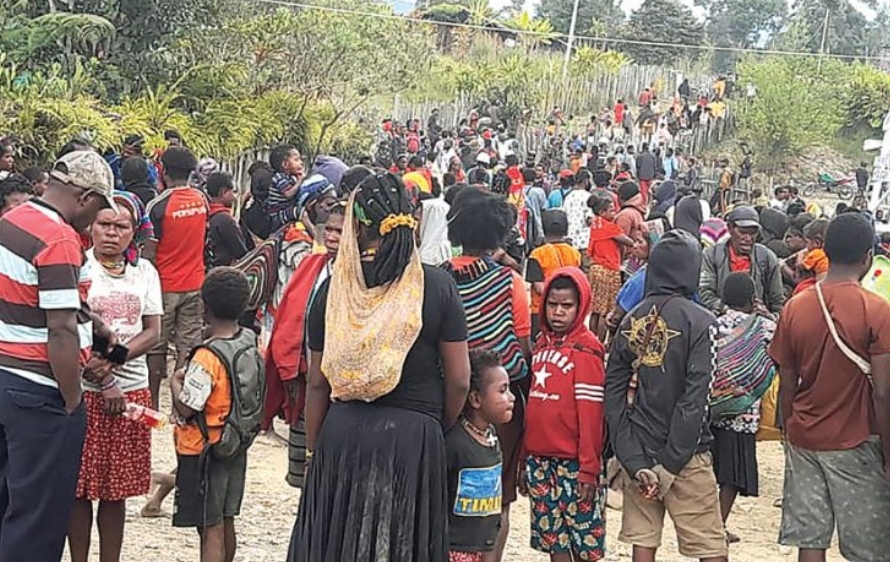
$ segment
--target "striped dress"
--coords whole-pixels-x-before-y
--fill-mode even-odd
[[[513,314],[513,297],[512,293],[513,275],[512,270],[495,262],[491,257],[485,256],[463,267],[456,267],[450,263],[443,265],[453,276],[465,309],[469,335],[468,344],[470,350],[486,350],[498,353],[511,381],[515,381],[525,378],[529,372],[515,328]]]

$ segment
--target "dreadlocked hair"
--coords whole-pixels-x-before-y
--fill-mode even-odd
[[[410,261],[415,250],[413,219],[414,204],[401,178],[394,174],[387,172],[369,176],[358,185],[355,192],[355,214],[359,221],[370,230],[372,238],[381,240],[373,261],[373,279],[367,281],[369,286],[377,286],[387,284],[400,278]],[[381,228],[392,221],[395,217],[396,226],[389,228]]]

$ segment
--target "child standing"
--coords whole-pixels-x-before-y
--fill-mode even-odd
[[[488,351],[471,353],[471,371],[470,390],[465,408],[458,422],[445,435],[448,462],[449,514],[449,562],[483,562],[483,553],[494,552],[501,522],[502,475],[502,457],[494,426],[509,423],[512,418],[515,396],[511,393],[508,372],[502,367],[499,355]]]
[[[238,319],[245,310],[250,293],[249,283],[244,273],[229,267],[220,267],[208,273],[201,289],[208,325],[208,339],[194,351],[185,369],[177,372],[171,380],[171,393],[175,410],[182,417],[174,432],[177,455],[177,464],[174,527],[197,527],[201,542],[201,562],[224,562],[233,560],[236,546],[234,519],[239,513],[244,492],[248,449],[261,424],[265,389],[262,362],[256,346],[256,336],[251,330],[239,327]],[[232,424],[249,436],[246,440],[231,429]]]
[[[545,283],[557,269],[570,266],[581,267],[581,254],[566,240],[568,233],[568,219],[564,211],[556,209],[545,210],[542,216],[542,225],[546,243],[530,253],[527,264],[526,279],[531,285],[531,314],[532,336],[536,337],[539,332],[540,322],[539,311],[541,298]]]
[[[590,330],[600,338],[604,338],[606,329],[605,316],[612,310],[621,286],[621,267],[623,248],[634,247],[634,241],[614,220],[616,212],[612,198],[596,195],[592,195],[588,202],[595,216],[591,226],[587,252],[591,260],[591,266],[589,274],[589,283],[593,298],[590,320]]]
[[[575,560],[600,560],[604,558],[605,532],[605,488],[600,485],[605,429],[603,402],[604,384],[603,347],[594,334],[586,328],[584,321],[591,304],[590,290],[582,272],[574,267],[557,270],[546,287],[540,313],[544,318],[533,358],[534,377],[527,407],[527,426],[524,442],[527,490],[532,502],[531,548],[549,554],[552,562],[571,562]]]
[[[710,408],[714,440],[711,446],[715,473],[720,492],[721,515],[725,524],[737,496],[758,497],[759,489],[755,436],[759,427],[761,415],[761,398],[772,382],[777,368],[766,352],[776,328],[775,322],[754,313],[756,294],[754,281],[747,272],[735,272],[726,277],[722,298],[728,310],[717,320],[717,367],[712,387]],[[727,541],[731,543],[739,542],[739,537],[727,531]]]

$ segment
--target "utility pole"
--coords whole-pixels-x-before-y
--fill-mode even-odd
[[[573,10],[570,27],[564,62],[562,72],[562,80],[565,81],[568,73],[568,70],[571,59],[573,45],[575,37],[578,13],[580,0],[575,0]]]
[[[823,25],[823,29],[820,50],[820,54],[818,66],[818,70],[821,71],[822,63],[825,54],[827,38],[828,31],[828,27],[830,11],[826,8],[826,12]]]

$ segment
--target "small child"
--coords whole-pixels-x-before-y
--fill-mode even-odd
[[[202,562],[222,562],[234,559],[236,544],[234,518],[239,514],[245,486],[248,444],[242,438],[232,439],[233,432],[222,430],[231,423],[235,403],[232,399],[234,389],[240,386],[238,406],[242,422],[248,406],[253,406],[259,396],[260,416],[265,388],[261,362],[256,345],[256,336],[252,331],[239,327],[238,319],[245,310],[250,292],[249,282],[243,273],[231,267],[220,267],[207,274],[201,290],[208,325],[204,344],[195,349],[185,369],[177,371],[171,381],[171,393],[174,407],[181,419],[174,432],[177,456],[176,490],[173,523],[174,527],[196,527],[200,536]],[[219,446],[229,447],[233,442],[238,444],[227,451]]]
[[[27,179],[27,178],[19,174],[12,174],[0,181],[0,217],[12,209],[32,199],[35,195],[33,187]]]
[[[587,252],[591,259],[589,278],[590,289],[594,297],[592,305],[589,328],[601,339],[605,337],[606,325],[604,318],[612,310],[621,286],[621,265],[624,248],[634,247],[634,240],[614,221],[616,212],[615,207],[611,198],[592,194],[587,204],[592,209],[595,216],[591,225],[589,242]]]
[[[558,269],[547,283],[540,313],[544,318],[533,358],[532,370],[534,375],[526,412],[527,419],[524,447],[527,456],[524,482],[532,502],[531,547],[548,554],[552,562],[570,562],[574,560],[600,560],[604,558],[605,538],[605,488],[600,484],[605,430],[603,403],[604,383],[604,349],[597,337],[587,328],[584,321],[591,305],[590,289],[582,271],[575,267]]]
[[[798,283],[792,295],[796,295],[823,279],[827,273],[829,265],[829,260],[823,248],[824,240],[829,221],[825,219],[818,219],[804,226],[803,233],[806,244],[806,253],[798,264]]]
[[[449,562],[482,562],[484,552],[494,552],[501,524],[502,498],[502,456],[494,426],[508,424],[512,419],[515,396],[511,393],[508,373],[502,366],[498,355],[487,350],[471,353],[471,374],[470,389],[464,411],[459,420],[445,435],[448,462],[449,514]]]
[[[296,221],[299,217],[296,216],[296,196],[305,173],[301,153],[293,146],[279,146],[272,150],[270,154],[269,163],[274,172],[268,196],[264,203],[264,208],[272,223],[273,231],[288,223]]]
[[[531,252],[528,259],[526,273],[526,281],[531,284],[531,314],[532,336],[536,337],[539,332],[540,321],[539,312],[541,296],[543,292],[545,283],[556,269],[569,266],[580,267],[581,263],[581,256],[579,251],[566,241],[568,233],[568,220],[565,212],[557,209],[545,210],[542,216],[542,223],[545,239],[545,244]]]

